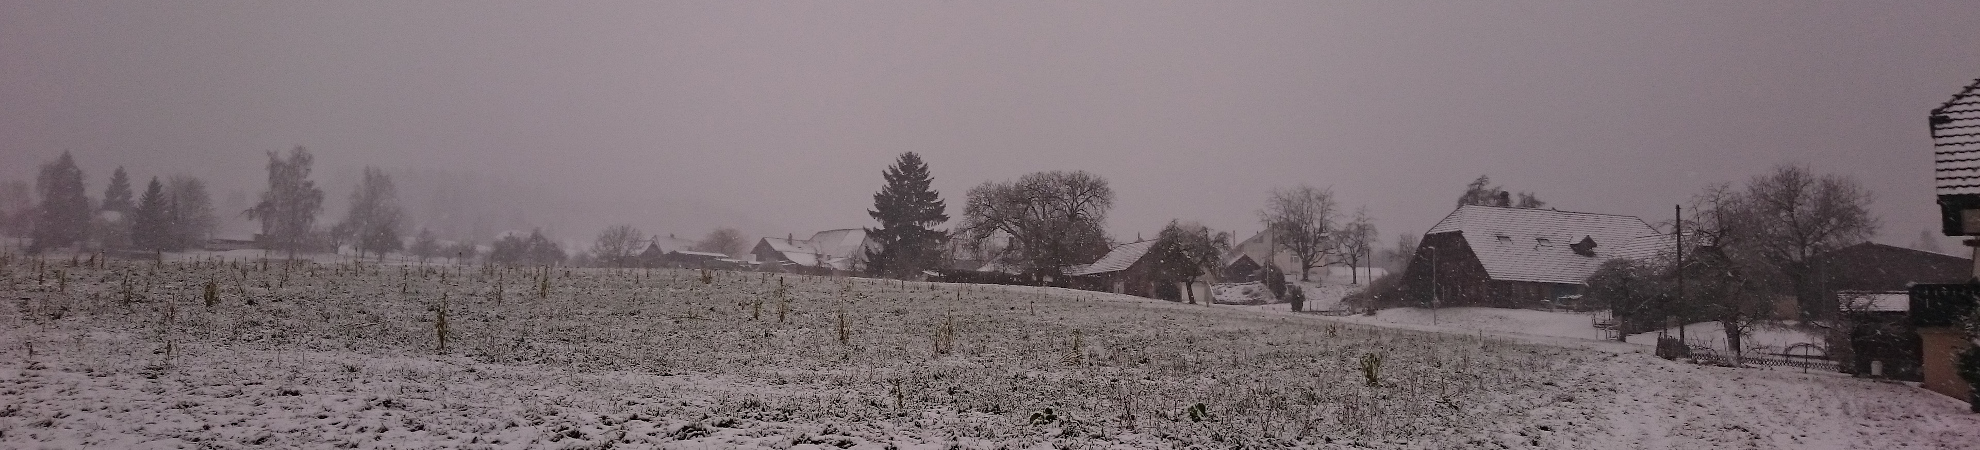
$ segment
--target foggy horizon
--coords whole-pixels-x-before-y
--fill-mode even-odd
[[[361,168],[496,180],[519,197],[508,223],[551,230],[560,241],[583,242],[605,226],[628,223],[653,234],[696,238],[716,227],[736,227],[752,238],[875,225],[867,215],[883,169],[904,151],[925,157],[955,225],[969,187],[1047,170],[1084,170],[1108,179],[1119,196],[1106,227],[1117,241],[1150,238],[1170,219],[1196,221],[1243,238],[1260,230],[1258,214],[1270,189],[1305,184],[1332,189],[1346,213],[1367,205],[1385,245],[1402,233],[1421,233],[1452,210],[1466,183],[1483,174],[1513,192],[1531,192],[1560,210],[1633,215],[1658,224],[1710,183],[1735,183],[1789,162],[1852,177],[1874,192],[1879,242],[1907,247],[1925,230],[1937,231],[1925,114],[1980,74],[1980,8],[1960,2],[1598,5],[1513,2],[1216,3],[495,4],[388,3],[298,4],[0,2],[0,163],[0,181],[33,181],[35,168],[70,150],[86,173],[89,195],[99,198],[113,168],[124,166],[135,184],[181,172],[207,179],[222,207],[234,193],[253,198],[264,188],[266,152],[306,146],[318,157],[314,178],[326,191],[325,223],[338,217]],[[416,228],[427,203],[416,177],[399,177]],[[238,227],[238,210],[220,212]]]

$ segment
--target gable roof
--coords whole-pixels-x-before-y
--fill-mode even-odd
[[[1912,284],[1927,283],[1963,283],[1972,279],[1972,262],[1967,258],[1870,242],[1863,242],[1815,255],[1809,262],[1817,280],[1827,289],[1894,291],[1904,289]]]
[[[1642,257],[1654,247],[1657,239],[1669,239],[1638,217],[1629,216],[1537,209],[1465,205],[1455,210],[1424,234],[1459,233],[1476,256],[1490,278],[1495,280],[1574,284],[1580,284],[1604,262],[1617,257]],[[1579,255],[1569,246],[1585,239],[1594,240],[1593,256]]]
[[[821,258],[825,264],[840,269],[850,269],[869,245],[865,230],[856,228],[820,231],[808,239],[793,239],[769,237],[762,238],[762,242],[770,246],[772,250],[782,254],[783,258],[800,266],[819,266]]]
[[[1934,149],[1936,190],[1937,195],[1980,194],[1980,79],[1976,79],[1945,103],[1930,112],[1930,123]]]
[[[806,242],[819,253],[835,257],[853,257],[858,255],[866,242],[866,230],[858,228],[821,231],[815,234]]]
[[[1250,264],[1254,267],[1258,265],[1256,261],[1252,259],[1249,255],[1239,254],[1235,258],[1231,258],[1221,265],[1226,268],[1235,266],[1240,262],[1245,262]]]
[[[1093,263],[1068,268],[1067,275],[1079,276],[1100,274],[1125,270],[1145,256],[1155,243],[1155,240],[1145,240],[1115,247],[1104,256]]]
[[[657,248],[661,253],[688,250],[694,246],[695,242],[691,240],[677,238],[670,236],[653,236],[649,241],[649,248]]]

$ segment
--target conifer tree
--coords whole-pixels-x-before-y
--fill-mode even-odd
[[[171,220],[171,234],[175,242],[173,247],[183,249],[200,247],[209,237],[218,223],[206,185],[200,178],[184,175],[174,175],[165,182],[164,194],[172,213]]]
[[[132,189],[127,175],[123,167],[118,167],[113,173],[110,183],[105,190],[101,204],[97,209],[115,214],[102,214],[92,221],[92,234],[97,243],[104,248],[124,248],[130,246],[134,205]]]
[[[948,220],[945,203],[933,188],[930,171],[917,153],[908,152],[900,155],[895,163],[882,173],[887,184],[874,196],[875,206],[868,214],[880,223],[880,227],[867,229],[868,235],[876,245],[866,250],[867,268],[870,273],[881,276],[907,278],[939,264],[944,233],[930,228]]]
[[[133,245],[140,249],[155,252],[177,250],[177,241],[174,231],[173,219],[176,215],[160,181],[154,177],[148,185],[145,192],[138,202],[133,214],[132,229],[132,237]]]
[[[36,209],[37,214],[30,251],[66,246],[84,242],[87,238],[92,213],[86,193],[83,173],[69,153],[65,152],[54,162],[41,166],[37,181],[37,190],[43,199]]]
[[[101,210],[114,211],[129,215],[134,207],[133,200],[133,192],[124,168],[120,166],[113,173],[109,184],[104,193]]]

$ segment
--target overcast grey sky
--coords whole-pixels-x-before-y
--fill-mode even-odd
[[[1980,1],[1727,2],[1411,2],[443,2],[69,2],[0,0],[0,179],[32,179],[33,166],[69,149],[85,167],[95,197],[114,165],[128,166],[139,180],[180,171],[211,178],[219,191],[259,192],[265,152],[304,144],[318,154],[320,179],[364,165],[465,171],[526,179],[559,198],[604,197],[576,211],[556,213],[567,239],[584,239],[606,224],[627,222],[654,232],[697,235],[718,224],[775,235],[872,224],[866,214],[884,166],[904,150],[923,153],[956,216],[968,186],[1043,170],[1088,170],[1110,179],[1119,196],[1110,226],[1118,239],[1152,235],[1171,217],[1251,233],[1268,189],[1300,183],[1332,188],[1346,205],[1368,205],[1385,237],[1424,230],[1448,212],[1466,181],[1485,173],[1514,191],[1532,191],[1559,209],[1640,215],[1656,222],[1709,182],[1740,181],[1787,161],[1854,176],[1874,191],[1885,242],[1906,245],[1934,221],[1925,113],[1980,75]]]

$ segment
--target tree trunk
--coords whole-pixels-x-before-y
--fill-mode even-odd
[[[1742,348],[1741,333],[1738,325],[1739,317],[1730,317],[1720,320],[1727,337],[1728,350],[1733,359],[1731,362],[1737,364],[1740,359]]]

